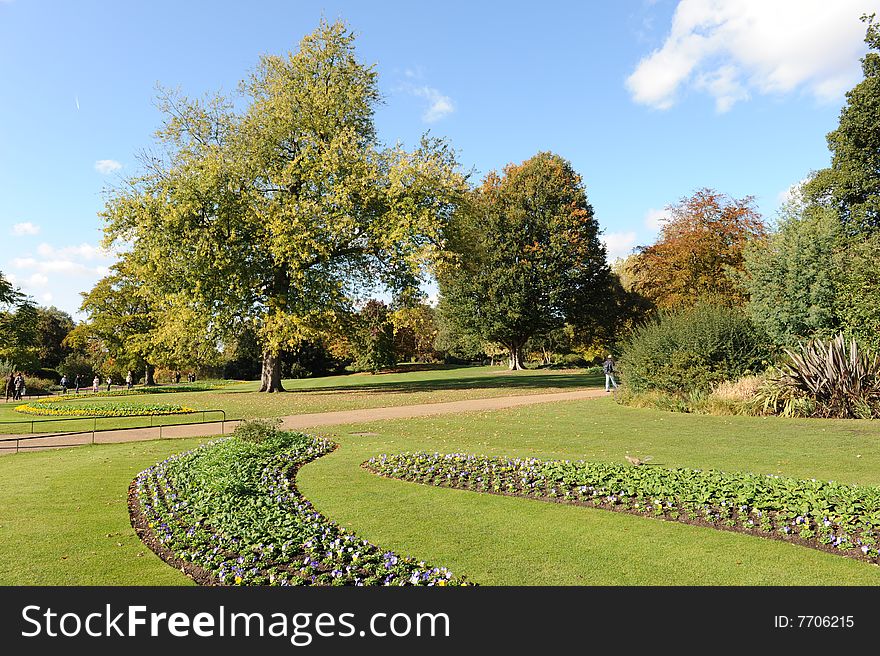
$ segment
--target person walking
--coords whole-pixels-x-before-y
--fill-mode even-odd
[[[613,385],[614,389],[618,390],[618,385],[614,377],[615,369],[615,363],[610,353],[602,364],[605,377],[605,388],[606,392],[610,392],[610,385]]]
[[[68,379],[66,375],[62,375],[62,377],[60,381],[60,383],[62,390],[62,394],[65,395],[67,394],[68,383]]]
[[[126,381],[127,389],[131,391],[133,384],[133,375],[131,370],[129,370],[126,377]]]
[[[8,381],[6,383],[5,392],[6,398],[6,402],[8,402],[9,398],[14,395],[15,385],[15,373],[10,373]]]
[[[15,401],[22,400],[24,394],[25,386],[23,375],[19,372],[16,376],[14,382],[14,387],[13,400]]]
[[[75,392],[78,396],[80,390],[81,384],[81,376],[80,374],[76,374],[74,381],[75,388]]]
[[[106,379],[107,388],[107,392],[111,391],[112,380],[112,376],[108,375]]]
[[[99,391],[100,379],[98,375],[96,374],[93,380],[93,392],[96,393]]]

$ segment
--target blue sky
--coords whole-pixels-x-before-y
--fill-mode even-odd
[[[464,168],[481,175],[548,149],[568,158],[581,175],[613,257],[654,240],[663,208],[705,186],[738,198],[752,194],[764,218],[772,222],[784,191],[830,161],[824,135],[835,127],[845,92],[861,78],[858,58],[864,53],[862,14],[879,10],[880,0],[633,0],[621,2],[461,2],[177,1],[155,0],[151,2],[0,0],[0,271],[38,302],[76,314],[81,292],[90,289],[113,259],[99,251],[103,190],[121,176],[137,172],[137,152],[149,146],[162,118],[154,106],[156,83],[196,96],[218,90],[233,91],[264,53],[287,53],[324,18],[345,20],[356,32],[360,60],[376,65],[385,101],[375,116],[381,139],[413,146],[424,131],[450,139]]]

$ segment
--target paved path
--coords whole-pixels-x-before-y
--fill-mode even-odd
[[[391,420],[470,412],[488,411],[541,403],[596,398],[606,395],[602,389],[587,389],[567,392],[486,398],[427,404],[384,407],[294,415],[282,417],[282,428],[299,430],[324,426]],[[157,439],[213,436],[231,432],[240,421],[227,421],[225,425],[219,422],[148,428],[123,429],[98,432],[71,433],[61,436],[20,442],[35,447],[21,450],[32,450],[97,443],[115,443],[141,441]],[[0,442],[0,454],[15,453],[15,442]],[[11,437],[20,438],[26,435],[0,435],[0,438]]]

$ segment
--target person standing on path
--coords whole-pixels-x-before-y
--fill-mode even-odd
[[[614,377],[615,367],[615,363],[610,353],[603,363],[602,367],[605,374],[605,391],[610,393],[610,385],[613,385],[614,389],[618,390],[618,385]]]
[[[62,394],[65,395],[67,394],[68,383],[68,379],[66,375],[62,375],[62,377],[60,381],[60,383],[62,390]]]
[[[100,383],[100,379],[98,375],[96,374],[93,380],[93,392],[97,394],[99,387]]]
[[[107,388],[107,392],[110,392],[111,390],[112,381],[112,377],[108,375],[106,379]]]
[[[78,396],[80,390],[81,384],[81,378],[80,374],[76,374],[74,381],[75,387],[75,392]]]
[[[15,384],[15,377],[14,373],[10,373],[8,381],[6,383],[5,393],[6,397],[6,402],[8,402],[10,396],[14,396]]]
[[[133,375],[131,370],[129,370],[126,377],[126,381],[127,389],[131,391],[133,384]]]

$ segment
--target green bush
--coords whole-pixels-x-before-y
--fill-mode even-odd
[[[246,442],[261,443],[277,438],[280,434],[279,427],[282,421],[276,417],[272,419],[257,419],[244,421],[235,428],[233,435]]]
[[[25,394],[28,396],[37,396],[48,395],[54,390],[60,389],[56,382],[56,381],[40,378],[28,376],[25,376]]]
[[[624,354],[618,363],[621,376],[626,385],[635,392],[654,390],[676,395],[686,395],[696,392],[708,393],[714,385],[727,380],[735,380],[746,374],[762,370],[770,353],[765,334],[739,309],[701,303],[692,308],[676,313],[665,313],[656,321],[637,329],[624,348]]]

